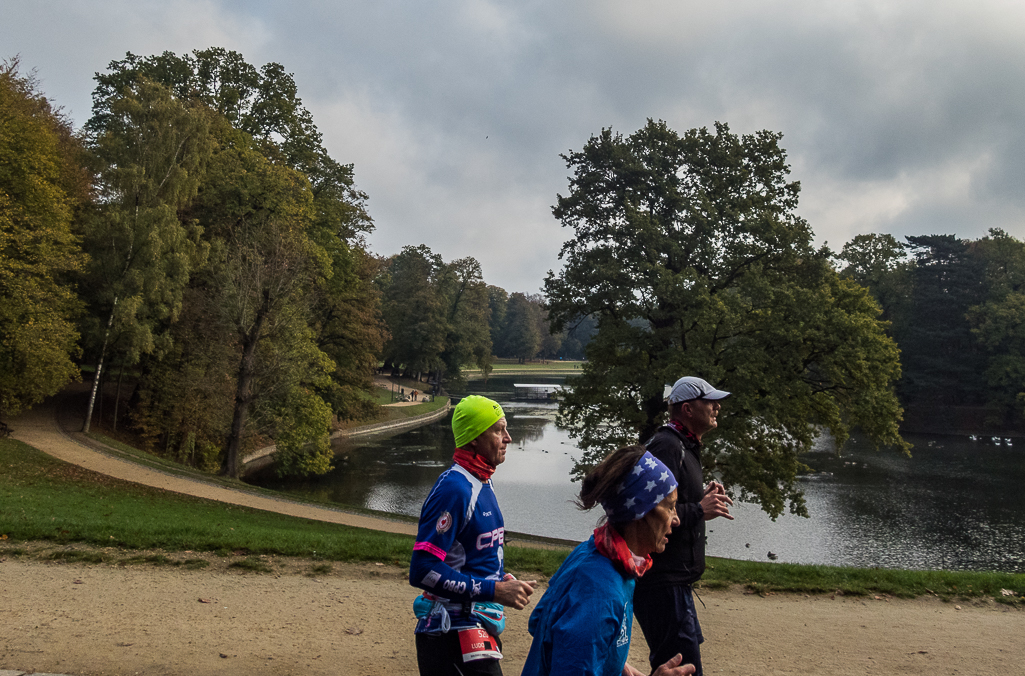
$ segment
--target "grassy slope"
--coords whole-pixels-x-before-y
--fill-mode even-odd
[[[99,548],[115,546],[130,550],[160,549],[171,552],[202,551],[242,554],[271,554],[331,561],[382,561],[407,566],[413,542],[411,537],[307,520],[190,497],[112,479],[53,459],[20,442],[0,439],[0,535],[8,549],[17,541],[48,541],[59,544],[82,543]],[[711,559],[702,585],[712,587],[739,584],[758,592],[773,591],[914,596],[933,593],[946,598],[985,596],[1020,604],[1025,591],[1025,575],[839,568]],[[509,545],[506,554],[507,567],[516,573],[552,575],[565,556],[566,550],[538,550]],[[1001,595],[1003,588],[1018,592],[1014,598]]]

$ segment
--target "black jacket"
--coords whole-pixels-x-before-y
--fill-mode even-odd
[[[646,446],[649,451],[672,471],[678,482],[677,512],[681,523],[672,529],[664,552],[652,554],[653,567],[636,581],[638,588],[685,584],[691,584],[701,578],[705,568],[705,528],[704,511],[700,504],[704,491],[700,454],[701,444],[685,437],[671,427],[663,426],[651,437]]]

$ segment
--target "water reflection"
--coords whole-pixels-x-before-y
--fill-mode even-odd
[[[713,556],[766,561],[769,550],[785,562],[926,569],[968,569],[1025,572],[1025,465],[1023,451],[956,438],[913,436],[914,456],[910,459],[889,451],[876,452],[864,441],[854,439],[839,457],[826,440],[804,460],[816,471],[802,480],[811,519],[785,515],[773,522],[756,505],[735,505],[736,521],[718,519],[708,523],[708,553]],[[585,539],[594,527],[599,512],[580,512],[572,504],[579,486],[568,479],[578,451],[566,432],[555,426],[555,404],[511,401],[508,384],[493,381],[487,394],[502,401],[514,441],[495,477],[496,490],[509,530],[576,540]],[[266,475],[258,480],[261,485],[311,494],[320,499],[415,516],[438,474],[450,465],[454,440],[447,420],[420,429],[342,450],[349,458],[327,476],[300,482],[282,482]]]

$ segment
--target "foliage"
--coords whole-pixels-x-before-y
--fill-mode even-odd
[[[568,197],[559,196],[553,213],[575,233],[559,254],[566,264],[560,274],[550,273],[546,283],[553,332],[588,314],[597,319],[598,331],[586,349],[587,361],[560,408],[559,418],[585,451],[579,472],[613,448],[647,438],[664,418],[664,387],[683,375],[698,375],[733,393],[703,456],[708,467],[743,498],[757,500],[770,515],[807,512],[794,476],[803,468],[799,455],[809,450],[820,428],[826,428],[841,444],[857,425],[877,444],[908,448],[896,430],[902,413],[891,386],[900,374],[897,349],[878,319],[879,308],[863,288],[839,277],[829,262],[829,251],[812,249],[810,226],[794,214],[800,185],[790,181],[779,134],[765,131],[738,138],[723,124],[678,135],[662,122],[652,122],[626,138],[607,129],[564,158],[573,172]]]
[[[504,332],[509,295],[505,290],[498,286],[488,285],[487,287],[489,310],[489,331],[494,354],[505,354],[504,343]]]
[[[836,258],[844,266],[840,274],[866,286],[880,304],[903,355],[903,377],[897,386],[901,401],[921,424],[935,424],[938,418],[953,420],[952,429],[1004,429],[1019,426],[1023,420],[1020,401],[1025,380],[1025,317],[1022,310],[1025,287],[1025,244],[996,228],[985,237],[974,241],[949,235],[909,236],[905,245],[888,235],[860,235],[847,244]]]
[[[461,370],[464,365],[473,363],[482,369],[490,365],[493,351],[489,327],[490,305],[487,287],[483,280],[481,266],[475,258],[468,257],[453,261],[442,269],[439,280],[442,295],[446,304],[446,326],[445,347],[441,355],[447,377],[453,381],[461,379]]]
[[[366,419],[374,416],[378,409],[365,395],[373,386],[372,374],[377,369],[379,356],[388,337],[387,328],[381,315],[381,294],[373,280],[380,274],[381,262],[359,246],[355,246],[315,225],[311,236],[325,251],[331,260],[331,275],[322,281],[311,312],[316,344],[335,364],[329,384],[323,388],[321,395],[339,418],[350,420]]]
[[[548,333],[542,324],[543,314],[539,297],[516,292],[510,295],[506,311],[505,332],[503,343],[505,355],[515,357],[522,363],[535,357],[541,349],[544,334]]]
[[[902,399],[909,404],[943,406],[986,403],[986,385],[982,375],[985,369],[985,360],[965,318],[970,308],[984,301],[985,295],[983,271],[979,261],[972,256],[967,242],[952,235],[907,237],[909,247],[915,258],[907,315],[895,317],[894,334],[902,350],[905,375],[899,389]]]
[[[78,333],[73,321],[83,308],[69,282],[69,275],[80,270],[85,260],[71,226],[76,216],[90,201],[90,178],[83,168],[82,149],[67,120],[49,104],[32,77],[19,75],[17,59],[0,65],[0,414],[13,415],[55,393],[80,374],[72,359],[78,356]]]
[[[146,355],[133,415],[138,430],[165,453],[205,464],[217,447],[226,473],[235,477],[243,453],[270,438],[278,440],[284,465],[301,473],[327,470],[330,458],[327,436],[332,413],[347,418],[369,417],[376,407],[366,395],[384,338],[378,291],[372,283],[379,265],[366,251],[361,237],[373,227],[365,209],[366,196],[355,188],[351,165],[339,165],[327,153],[309,112],[303,107],[293,78],[277,63],[254,68],[237,53],[214,47],[187,55],[126,56],[97,77],[92,118],[87,125],[108,184],[113,185],[127,163],[116,155],[136,146],[125,112],[135,105],[155,118],[160,110],[182,110],[205,123],[207,154],[188,171],[169,174],[173,179],[189,179],[166,205],[188,230],[194,254],[183,260],[165,247],[148,264],[157,270],[177,260],[175,287],[156,298],[141,298],[125,306],[124,294],[106,293],[119,314],[123,307],[158,322],[137,322],[137,329],[160,325],[156,340],[128,340],[139,347],[128,356]],[[168,115],[155,129],[186,138],[191,130],[187,120]],[[111,312],[112,342],[124,350],[125,334]],[[122,229],[131,236],[147,235],[145,224],[127,220]],[[146,143],[159,152],[159,138]],[[185,161],[190,141],[182,146]],[[161,303],[172,302],[170,313]]]
[[[382,289],[382,313],[391,337],[384,347],[384,363],[404,366],[407,373],[416,374],[441,370],[443,363],[441,358],[448,330],[445,313],[445,302],[438,284],[438,278],[444,267],[442,259],[423,244],[417,247],[407,246],[389,262],[386,273],[379,278]]]
[[[107,73],[96,75],[97,86],[93,94],[93,117],[87,125],[90,130],[105,128],[110,124],[113,103],[144,78],[158,82],[169,88],[178,100],[199,102],[223,116],[231,126],[250,135],[262,145],[265,154],[273,158],[279,157],[310,180],[316,201],[317,221],[347,239],[373,227],[365,209],[366,195],[355,188],[352,166],[339,164],[323,148],[321,135],[298,95],[297,85],[280,63],[269,63],[258,69],[247,63],[241,54],[221,48],[210,48],[179,56],[171,52],[145,57],[128,53],[124,59],[109,64]]]
[[[840,271],[841,276],[850,279],[867,288],[882,309],[881,320],[891,321],[895,315],[902,317],[907,315],[912,272],[914,268],[913,261],[909,259],[906,247],[890,234],[863,234],[856,236],[844,246],[836,258],[844,265]]]
[[[87,432],[108,349],[118,354],[122,367],[136,365],[143,356],[170,348],[168,327],[177,320],[182,308],[182,297],[194,269],[201,264],[207,250],[199,240],[200,232],[192,223],[183,222],[178,214],[195,198],[214,144],[210,134],[211,117],[205,108],[189,107],[174,99],[166,88],[143,78],[111,103],[105,126],[95,126],[91,149],[99,170],[100,205],[96,214],[83,222],[84,246],[91,259],[82,280],[82,290],[90,310],[83,324],[87,346],[97,365],[85,426]]]
[[[1008,235],[1001,230],[993,229],[987,237],[968,244],[972,255],[981,263],[986,294],[985,301],[968,309],[966,319],[987,361],[983,376],[986,378],[988,402],[1002,413],[1001,423],[1010,420],[1021,420],[1022,412],[1020,402],[1025,394],[1025,243]]]
[[[328,416],[293,410],[295,406],[312,405],[320,397],[304,390],[311,385],[323,386],[334,365],[316,346],[309,324],[314,287],[331,272],[329,256],[307,234],[313,222],[313,199],[305,177],[286,166],[273,164],[256,148],[247,144],[248,136],[234,130],[225,130],[224,145],[210,169],[208,183],[197,206],[200,220],[213,243],[206,290],[212,297],[212,307],[236,351],[230,372],[235,386],[233,419],[222,469],[229,476],[237,476],[250,408],[273,436],[284,435],[288,454],[296,454],[304,440],[313,443],[313,456],[322,455],[328,430]],[[268,424],[272,419],[303,423],[299,428]],[[289,464],[293,467],[323,467],[325,463],[313,461]]]
[[[109,125],[118,97],[142,81],[151,80],[168,87],[176,99],[214,111],[233,128],[246,134],[254,148],[273,163],[287,165],[306,177],[312,200],[312,222],[308,235],[327,251],[333,269],[317,292],[318,342],[336,358],[334,382],[324,393],[342,417],[367,415],[363,397],[383,341],[378,299],[371,280],[376,271],[360,237],[373,228],[365,207],[366,195],[355,187],[352,166],[337,163],[327,152],[309,111],[302,104],[294,78],[278,63],[269,63],[258,69],[246,62],[240,53],[212,47],[180,56],[170,52],[144,58],[130,53],[122,60],[110,62],[108,73],[98,74],[94,97],[94,114],[87,127],[94,133]]]

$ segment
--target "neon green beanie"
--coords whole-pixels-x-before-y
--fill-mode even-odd
[[[485,397],[477,395],[470,395],[462,399],[454,409],[452,420],[452,427],[455,438],[455,446],[460,449],[474,440],[504,416],[504,411],[498,403]]]

